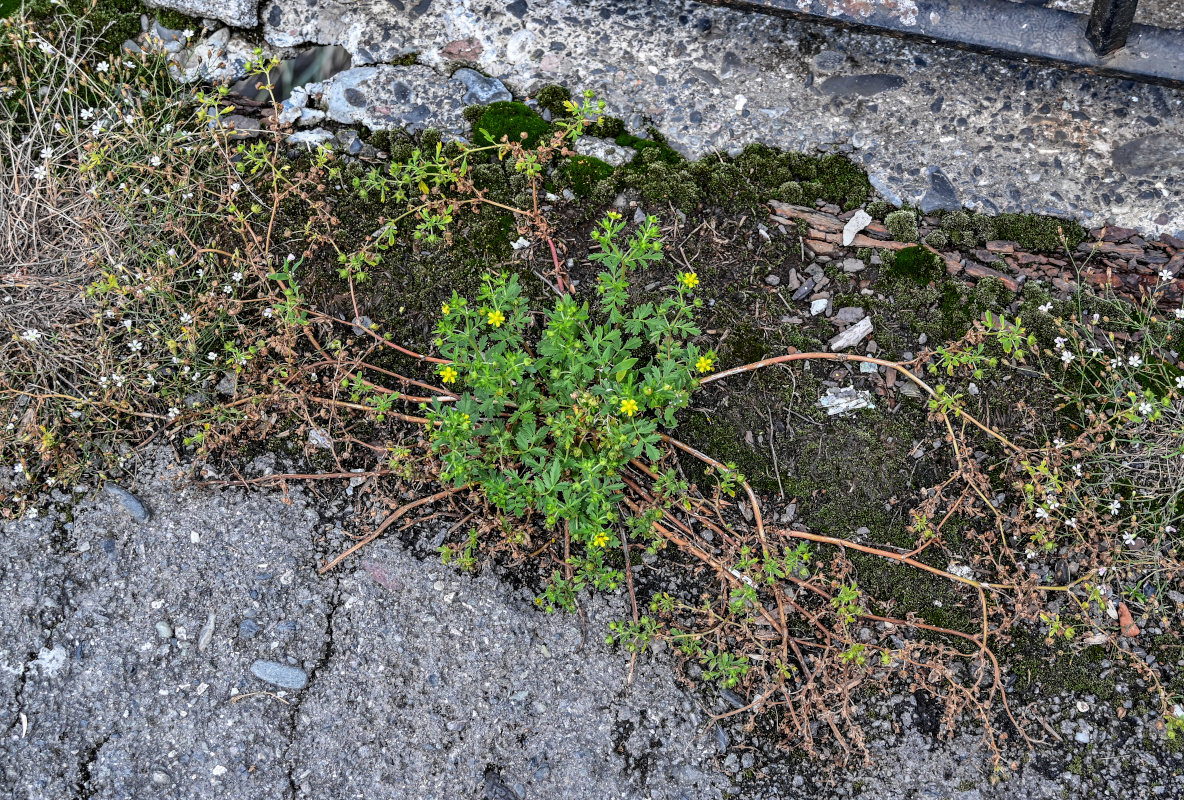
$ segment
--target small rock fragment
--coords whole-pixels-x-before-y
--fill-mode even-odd
[[[462,98],[462,102],[467,106],[474,105],[487,105],[494,102],[504,102],[513,100],[513,96],[500,80],[486,76],[470,68],[462,68],[453,73],[452,78],[463,83],[467,91]]]
[[[210,643],[215,629],[216,614],[212,611],[208,616],[207,620],[199,634],[197,645],[199,652],[204,652]]]
[[[855,258],[845,258],[842,263],[843,271],[846,273],[851,274],[859,272],[865,269],[866,265],[862,260]]]
[[[850,246],[856,235],[866,228],[873,221],[871,216],[864,209],[859,209],[849,221],[845,225],[843,231],[843,246]],[[846,269],[846,260],[843,267]]]
[[[827,410],[828,415],[846,414],[862,408],[874,408],[872,395],[867,390],[857,390],[853,387],[829,387],[819,401],[818,406]]]
[[[817,316],[817,315],[825,312],[829,302],[829,298],[820,298],[811,302],[810,311],[811,316]]]
[[[873,332],[873,325],[870,317],[865,317],[858,322],[840,333],[830,340],[829,346],[832,351],[837,352],[855,346]]]
[[[136,496],[114,483],[107,483],[104,487],[104,491],[119,502],[131,515],[138,522],[147,522],[150,518],[150,512]]]
[[[253,675],[265,682],[288,689],[297,690],[303,689],[307,684],[307,675],[303,670],[273,661],[257,660],[252,664],[250,669]]]

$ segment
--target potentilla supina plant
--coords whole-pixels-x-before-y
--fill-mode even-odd
[[[435,343],[447,362],[436,369],[440,381],[460,394],[455,403],[433,405],[426,416],[439,426],[428,430],[433,450],[443,462],[442,478],[456,486],[475,486],[500,511],[520,516],[530,510],[543,515],[548,525],[567,524],[573,542],[584,547],[584,554],[576,559],[576,584],[614,588],[623,576],[603,563],[606,549],[620,545],[617,524],[630,513],[621,509],[621,468],[633,458],[659,459],[660,425],[674,426],[676,412],[687,406],[698,375],[711,371],[717,354],[692,342],[701,333],[693,318],[702,301],[692,296],[700,281],[694,272],[679,273],[666,300],[629,308],[629,273],[663,258],[656,219],[651,217],[623,242],[624,221],[614,211],[602,220],[593,235],[599,250],[590,257],[600,267],[595,305],[565,294],[545,314],[540,335],[529,336],[530,314],[516,276],[486,275],[480,292],[472,301],[456,293],[443,305]]]

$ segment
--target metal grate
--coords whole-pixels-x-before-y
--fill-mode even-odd
[[[1011,0],[699,0],[714,5],[787,16],[849,28],[930,42],[1009,58],[1051,63],[1095,74],[1184,88],[1184,32],[1133,23],[1139,0],[1095,0],[1089,16]]]

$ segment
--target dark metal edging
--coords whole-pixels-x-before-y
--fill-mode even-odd
[[[1184,89],[1184,32],[1137,24],[1126,27],[1137,0],[1096,0],[1092,17],[1008,0],[698,0],[713,5],[789,17],[862,31],[908,38],[1013,59],[1021,59],[1058,65],[1089,73]],[[1107,55],[1099,55],[1095,48],[1119,48]]]

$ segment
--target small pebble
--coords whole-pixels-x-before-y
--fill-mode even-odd
[[[307,674],[301,669],[284,665],[273,661],[257,660],[252,664],[250,669],[253,675],[265,682],[288,689],[297,690],[303,689],[307,684]]]
[[[119,502],[131,515],[138,522],[147,522],[150,518],[150,513],[143,503],[134,495],[125,489],[114,483],[107,483],[104,487],[104,491]]]

